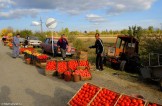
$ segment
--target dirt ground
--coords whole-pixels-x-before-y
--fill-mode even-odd
[[[162,104],[162,92],[160,92],[158,86],[155,84],[142,82],[139,80],[137,75],[132,74],[128,74],[124,72],[117,71],[107,67],[107,66],[103,67],[106,69],[102,72],[98,72],[91,70],[93,78],[91,78],[93,79],[88,81],[74,82],[73,81],[67,82],[63,80],[56,77],[48,77],[44,75],[44,69],[39,68],[35,66],[26,64],[23,59],[23,55],[19,58],[14,59],[11,57],[12,51],[9,47],[1,45],[0,43],[0,49],[1,47],[0,54],[0,105],[5,105],[5,103],[9,103],[11,105],[15,104],[19,105],[28,106],[66,106],[67,103],[71,98],[83,84],[87,82],[92,83],[98,86],[107,88],[116,92],[130,95],[139,94],[143,96],[146,100],[157,103]]]

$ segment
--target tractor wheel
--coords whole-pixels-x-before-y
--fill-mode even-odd
[[[123,71],[125,70],[125,66],[126,62],[125,60],[122,60],[120,64],[120,70]]]

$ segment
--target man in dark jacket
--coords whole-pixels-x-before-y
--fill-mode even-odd
[[[66,51],[68,43],[67,39],[65,38],[65,34],[61,35],[61,38],[58,40],[57,45],[60,46],[60,47],[62,58],[64,61],[66,57]]]
[[[103,69],[103,63],[102,58],[104,50],[103,43],[101,39],[100,40],[100,36],[99,33],[97,33],[95,34],[96,42],[95,40],[95,45],[88,47],[91,48],[96,48],[96,71],[100,71],[98,70],[102,71]]]

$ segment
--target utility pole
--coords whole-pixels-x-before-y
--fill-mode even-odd
[[[42,23],[43,23],[41,18],[40,16],[40,21],[41,33],[43,32]]]

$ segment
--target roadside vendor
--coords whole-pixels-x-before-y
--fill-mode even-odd
[[[13,41],[13,58],[19,57],[19,49],[20,43],[18,38],[20,37],[20,34],[16,34],[18,35],[14,36]]]

